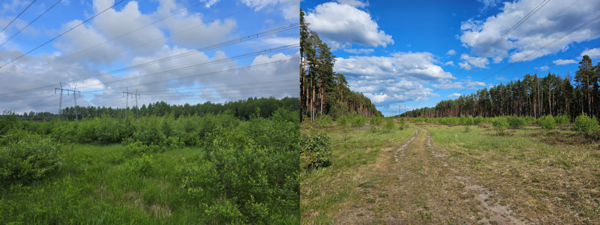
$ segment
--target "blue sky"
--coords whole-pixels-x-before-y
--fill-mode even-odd
[[[583,52],[591,56],[595,65],[600,59],[600,48],[593,48],[600,44],[600,19],[536,52],[540,48],[558,39],[580,25],[600,15],[600,1],[590,0],[569,0],[561,1],[527,0],[507,2],[492,0],[446,1],[441,0],[425,1],[362,1],[358,0],[312,1],[301,1],[301,8],[306,11],[310,29],[319,33],[320,37],[332,47],[334,53],[338,58],[334,70],[345,75],[353,90],[365,93],[387,117],[398,113],[398,105],[413,107],[431,107],[441,100],[455,98],[460,94],[467,95],[479,89],[521,78],[527,73],[545,75],[550,72],[563,76],[576,71]],[[490,46],[539,5],[538,10],[478,59],[476,56]],[[515,62],[518,63],[495,75],[491,75]],[[578,55],[572,60],[564,60],[573,55]]]
[[[299,43],[298,28],[263,36],[223,47],[202,51],[196,49],[236,39],[298,22],[299,0],[157,0],[141,1],[127,0],[20,59],[10,63],[14,59],[110,7],[119,0],[63,0],[11,40],[6,41],[59,0],[0,0],[0,29],[6,28],[0,35],[0,49],[0,90],[0,109],[10,109],[17,112],[42,111],[57,112],[59,97],[54,91],[61,81],[64,88],[77,88],[84,96],[76,101],[79,106],[95,105],[101,106],[123,107],[126,103],[121,93],[127,90],[142,93],[139,105],[163,100],[175,104],[231,101],[253,97],[297,97],[299,93],[298,80],[297,47],[275,52],[257,54],[237,59],[228,58],[241,55]],[[188,52],[187,56],[121,72],[112,71]],[[250,70],[216,73],[184,79],[181,78],[199,74],[232,69],[249,65],[258,66]],[[63,98],[63,106],[74,106],[74,101],[71,95]],[[210,61],[211,64],[186,70],[173,70]],[[20,12],[24,13],[6,27]]]

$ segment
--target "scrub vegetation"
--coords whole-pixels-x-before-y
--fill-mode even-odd
[[[136,120],[133,112],[127,118],[107,114],[96,116],[84,117],[81,121],[53,120],[42,122],[31,120],[20,120],[17,115],[8,113],[0,119],[0,224],[255,224],[299,224],[299,183],[298,156],[300,152],[298,139],[299,133],[299,112],[297,107],[281,107],[269,110],[269,114],[262,112],[262,108],[256,107],[248,118],[244,112],[225,109],[222,113],[182,114],[166,111],[159,115],[145,115]]]

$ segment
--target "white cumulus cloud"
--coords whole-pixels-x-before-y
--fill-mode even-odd
[[[394,44],[392,36],[385,33],[385,31],[379,29],[379,25],[372,19],[370,14],[351,5],[343,4],[339,4],[335,2],[329,2],[317,6],[306,15],[306,20],[309,24],[310,29],[317,32],[321,38],[330,44],[334,49],[353,44],[358,44],[363,46],[374,47],[381,46],[385,47],[389,44]]]

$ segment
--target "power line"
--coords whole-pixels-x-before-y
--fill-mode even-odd
[[[174,55],[151,61],[144,63],[142,63],[131,66],[118,69],[112,71],[104,72],[94,75],[81,78],[80,79],[72,80],[69,82],[79,81],[102,75],[117,72],[122,72],[158,63],[193,55],[204,51],[217,49],[223,47],[247,41],[282,32],[298,28],[300,23],[293,23],[280,27],[279,27],[239,38],[230,40],[216,44]],[[55,85],[48,85],[46,86],[38,87],[21,91],[11,92],[14,93],[24,92],[42,89],[46,89],[50,87],[55,87]],[[2,95],[12,94],[10,93],[3,93]]]
[[[158,83],[176,79],[185,79],[192,78],[196,77],[222,73],[239,71],[248,70],[254,68],[259,68],[268,66],[281,63],[286,63],[296,61],[300,59],[301,58],[296,57],[285,60],[281,60],[273,61],[272,62],[253,65],[241,67],[225,70],[215,71],[211,72],[192,75],[184,77],[181,77],[164,80],[157,81],[144,83],[135,85],[129,85],[129,87],[135,86],[148,85],[146,84]],[[120,87],[114,87],[114,89],[123,88],[125,88],[122,86]],[[294,85],[298,85],[295,82]],[[90,87],[88,86],[83,86],[86,87]]]
[[[599,19],[600,19],[600,16],[598,16],[581,25],[572,30],[566,34],[558,38],[546,45],[540,48],[534,52],[505,67],[499,71],[485,78],[480,81],[481,82],[489,78],[490,77],[495,75],[506,69],[519,62],[531,56],[532,55],[537,53],[543,49],[555,43],[560,40],[561,40],[574,32],[594,22]],[[466,89],[462,89],[460,93],[461,93],[468,89],[469,88],[464,88]],[[422,100],[415,105],[413,107],[423,102]],[[441,86],[436,89],[436,91],[440,89],[442,87]],[[554,16],[554,17],[558,15],[558,14]],[[559,14],[562,13],[561,11]]]
[[[476,55],[475,59],[477,59],[484,55],[486,53],[503,40],[507,36],[515,30],[527,20],[540,9],[551,0],[545,0],[538,5],[524,17],[514,25],[492,44],[489,46],[483,51],[477,55]],[[458,79],[458,75],[459,75],[466,70],[463,68],[455,75]],[[437,88],[434,92],[436,92],[442,88],[445,84],[443,84]]]
[[[538,72],[545,70],[550,67],[557,65],[557,64],[553,62],[553,63],[545,67],[548,67],[543,69],[541,67],[537,70],[534,72],[532,73],[535,74]],[[566,58],[565,57],[565,61],[567,59],[571,59],[577,56],[579,56],[585,51],[589,49],[587,49],[579,53],[577,53]],[[595,48],[600,47],[600,45],[597,45],[590,48],[591,49]]]
[[[10,22],[9,23],[7,26],[3,28],[0,32],[1,33],[7,28],[18,18],[36,1],[37,0],[33,0],[24,10],[20,13]]]
[[[168,73],[181,71],[209,65],[214,64],[226,62],[233,60],[245,58],[260,55],[267,53],[277,52],[285,50],[292,49],[298,46],[298,44],[292,44],[294,45],[289,45],[271,49],[249,53],[233,57],[226,58],[214,61],[208,62],[204,62],[197,64],[192,65],[164,71],[153,73],[138,76],[134,77],[121,79],[117,80],[103,82],[84,86],[82,87],[90,87],[100,85],[104,85],[110,83],[118,82],[135,79],[143,77],[163,74]]]
[[[298,57],[294,57],[289,59],[283,60],[279,60],[266,63],[259,64],[241,67],[234,68],[226,70],[222,70],[204,73],[198,74],[182,77],[171,78],[171,79],[157,81],[142,83],[134,85],[129,85],[129,87],[136,86],[138,86],[150,84],[164,82],[166,81],[178,79],[178,80],[183,79],[193,78],[195,77],[209,75],[222,73],[239,71],[248,70],[254,68],[259,68],[268,66],[280,63],[285,63],[295,61],[301,59]],[[121,87],[112,87],[116,89],[119,88],[124,88],[124,86],[119,86]],[[87,85],[89,86],[83,86],[85,87],[89,87],[94,85]]]
[[[235,89],[235,91],[246,90],[254,90],[258,89],[263,90],[268,90],[272,91],[277,90],[290,90],[291,85],[292,86],[296,86],[299,84],[295,83],[294,84],[280,85],[272,86],[252,87],[237,89]],[[162,98],[160,99],[169,98],[175,98],[196,97],[200,97],[203,95],[193,95],[193,92],[187,92],[191,94],[189,94],[165,95],[159,95],[145,94],[145,96],[153,98]],[[113,98],[108,100],[99,102],[100,103],[91,103],[97,106],[102,105],[110,105],[107,103],[111,103],[111,104],[122,101],[122,99],[117,99],[115,102]],[[228,93],[226,94],[219,94],[220,97],[230,97],[236,95],[241,95],[241,93]]]
[[[161,19],[160,19],[148,24],[133,30],[111,39],[93,46],[80,51],[60,58],[52,62],[51,63],[62,60],[81,53],[94,48],[102,45],[120,38],[128,35],[132,33],[165,20],[183,12],[185,12],[190,9],[196,7],[205,3],[207,1],[200,1],[199,3],[186,8]]]
[[[99,15],[116,6],[124,1],[125,0],[121,0],[110,7],[93,16],[77,25],[66,31],[57,36],[42,44],[27,52],[12,60],[0,67],[1,68],[12,63],[13,62],[34,51],[51,42],[67,33],[80,26],[86,23]]]
[[[530,34],[534,31],[535,31],[544,25],[549,21],[550,21],[556,17],[557,16],[561,14],[568,9],[573,5],[581,0],[577,0],[570,5],[557,14],[553,16],[553,17],[548,20],[547,20],[542,24],[536,28],[532,30],[524,36],[529,36],[529,34]]]
[[[558,38],[538,49],[532,53],[529,54],[525,56],[511,64],[498,71],[483,79],[480,81],[483,81],[501,72],[510,67],[535,54],[536,54],[543,49],[559,41],[573,33],[586,26],[600,19],[600,14],[592,19],[585,23],[575,28],[569,32],[559,38]],[[463,89],[461,92],[465,91],[467,89]]]
[[[62,1],[60,0],[57,2],[49,8],[36,18],[28,24],[23,28],[16,33],[5,41],[4,43],[0,44],[0,48],[2,46],[16,36],[33,23],[46,13],[59,3]]]
[[[124,50],[119,51],[103,56],[90,60],[87,61],[89,62],[93,62],[111,56],[137,48],[157,41],[162,40],[175,35],[183,33],[204,25],[205,24],[201,24],[196,26],[195,26],[179,31],[173,33],[169,33],[169,34],[160,38],[155,39],[151,41],[143,43],[139,45],[134,46]],[[251,8],[247,8],[234,13],[232,13],[227,15],[219,18],[222,18],[237,14],[245,11],[250,9]],[[80,53],[80,52],[71,55],[60,58],[46,64],[45,65],[53,64],[53,63],[61,60],[68,57],[72,56],[72,55]]]

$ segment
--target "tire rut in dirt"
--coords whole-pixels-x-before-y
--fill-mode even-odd
[[[395,151],[394,156],[396,162],[400,161],[399,160],[398,152],[399,154],[400,152],[400,158],[404,158],[405,156],[405,151],[408,146],[417,136],[419,132],[418,129],[415,128],[415,133],[411,139],[410,139],[403,145],[397,150]]]

